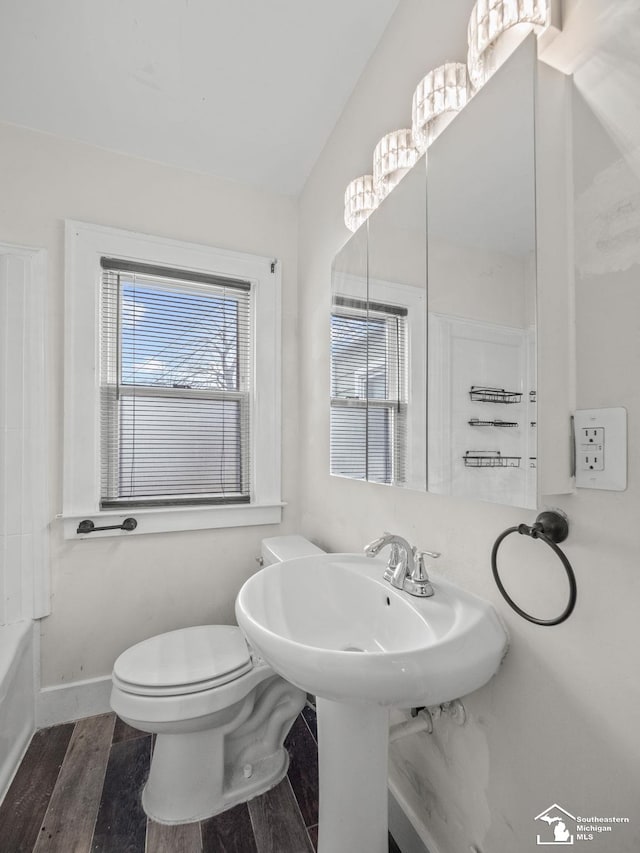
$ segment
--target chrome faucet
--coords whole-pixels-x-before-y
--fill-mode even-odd
[[[433,595],[434,591],[429,579],[425,564],[425,557],[437,558],[441,555],[437,552],[424,551],[418,552],[415,546],[411,546],[403,537],[385,532],[385,534],[367,545],[364,550],[366,556],[376,557],[384,547],[389,546],[391,550],[389,560],[383,577],[394,587],[405,591],[412,595],[423,597],[429,597]]]

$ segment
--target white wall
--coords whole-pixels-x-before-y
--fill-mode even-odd
[[[500,674],[486,687],[464,700],[470,717],[464,729],[440,719],[434,736],[417,735],[397,743],[392,754],[392,775],[441,853],[523,853],[537,849],[535,816],[555,801],[575,815],[629,816],[634,823],[588,844],[592,853],[632,853],[640,842],[640,739],[637,732],[639,702],[637,611],[640,591],[637,536],[640,448],[630,441],[629,488],[623,493],[585,491],[545,501],[565,509],[572,525],[566,551],[577,572],[579,600],[575,614],[561,626],[543,629],[521,620],[500,598],[491,578],[489,559],[492,542],[505,527],[535,518],[535,513],[335,478],[328,476],[329,279],[332,257],[348,235],[342,223],[342,196],[349,179],[370,170],[370,154],[378,138],[387,130],[408,125],[412,90],[425,71],[449,59],[465,60],[465,28],[473,0],[448,2],[445,21],[432,26],[433,5],[420,0],[403,0],[314,169],[301,198],[299,231],[301,382],[301,532],[332,550],[357,550],[383,530],[396,531],[422,547],[443,552],[441,571],[495,603],[510,629],[512,647]],[[582,407],[626,405],[632,437],[640,414],[640,295],[639,287],[640,133],[634,122],[639,75],[637,15],[629,2],[566,2],[567,28],[554,53],[579,68],[574,119],[576,221],[582,233],[585,215],[599,239],[597,263],[592,241],[577,239],[578,404]],[[504,554],[505,565],[533,569],[527,578],[514,572],[511,579],[527,604],[551,611],[562,609],[565,591],[541,543],[521,539]]]
[[[529,260],[502,252],[452,244],[436,240],[429,243],[429,311],[506,326],[525,328],[535,321],[530,310],[533,300],[528,292],[532,287],[529,275],[531,264]]]
[[[295,500],[296,392],[295,326],[296,306],[296,211],[294,201],[200,174],[187,172],[6,125],[0,125],[0,238],[5,242],[44,248],[48,250],[49,340],[48,358],[51,423],[50,446],[50,498],[52,581],[52,615],[42,622],[42,682],[45,687],[109,674],[116,655],[130,644],[159,631],[207,621],[232,622],[234,598],[243,580],[255,569],[260,539],[279,529],[271,526],[76,542],[61,539],[61,524],[54,516],[61,511],[63,308],[63,220],[69,218],[280,258],[283,266],[283,394],[285,455],[283,477],[284,501]],[[291,526],[291,510],[284,509],[284,530]]]

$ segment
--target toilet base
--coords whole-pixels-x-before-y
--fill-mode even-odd
[[[220,733],[208,730],[186,735],[157,735],[149,778],[142,792],[142,805],[147,816],[157,822],[169,825],[201,821],[266,792],[277,785],[286,775],[289,764],[289,755],[284,747],[252,764],[247,763],[222,784],[215,756],[220,754]]]
[[[199,717],[164,723],[138,724],[139,728],[157,733],[148,780],[142,794],[142,804],[147,816],[158,822],[168,824],[188,823],[206,819],[268,791],[280,782],[288,770],[289,757],[284,745],[285,738],[305,702],[305,693],[265,668],[262,672],[254,670],[252,676],[245,676],[245,688],[250,690],[240,701],[220,707],[218,711]]]

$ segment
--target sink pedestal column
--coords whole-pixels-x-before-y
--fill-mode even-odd
[[[319,758],[319,842],[318,853],[388,853],[388,756],[389,708],[367,703],[343,703],[317,698]]]

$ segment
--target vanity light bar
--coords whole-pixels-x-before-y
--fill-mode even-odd
[[[464,63],[445,63],[427,74],[419,83],[414,93],[412,103],[412,132],[414,145],[421,155],[445,125],[437,121],[439,117],[449,113],[455,113],[466,105],[469,95],[467,68]]]
[[[381,201],[397,184],[416,162],[419,155],[414,143],[411,129],[399,129],[386,134],[376,145],[373,156],[373,180],[376,193]]]
[[[468,26],[468,51],[467,62],[470,79],[475,90],[483,85],[495,70],[493,50],[500,36],[514,26],[524,24],[532,25],[538,32],[550,23],[550,11],[549,0],[477,0],[472,10]]]
[[[502,35],[513,27],[524,25],[538,34],[556,32],[560,29],[559,0],[478,0],[473,7],[467,30],[468,40],[467,66],[461,63],[446,63],[428,73],[418,85],[413,96],[412,109],[412,130],[405,129],[397,130],[385,135],[375,147],[373,161],[373,175],[361,176],[350,183],[345,193],[345,223],[351,231],[357,230],[385,196],[392,190],[446,125],[454,113],[462,109],[474,91],[480,88],[494,72],[498,63],[495,48]]]
[[[374,190],[373,175],[363,175],[351,181],[346,188],[344,198],[344,220],[347,228],[354,233],[378,206],[379,200]]]

